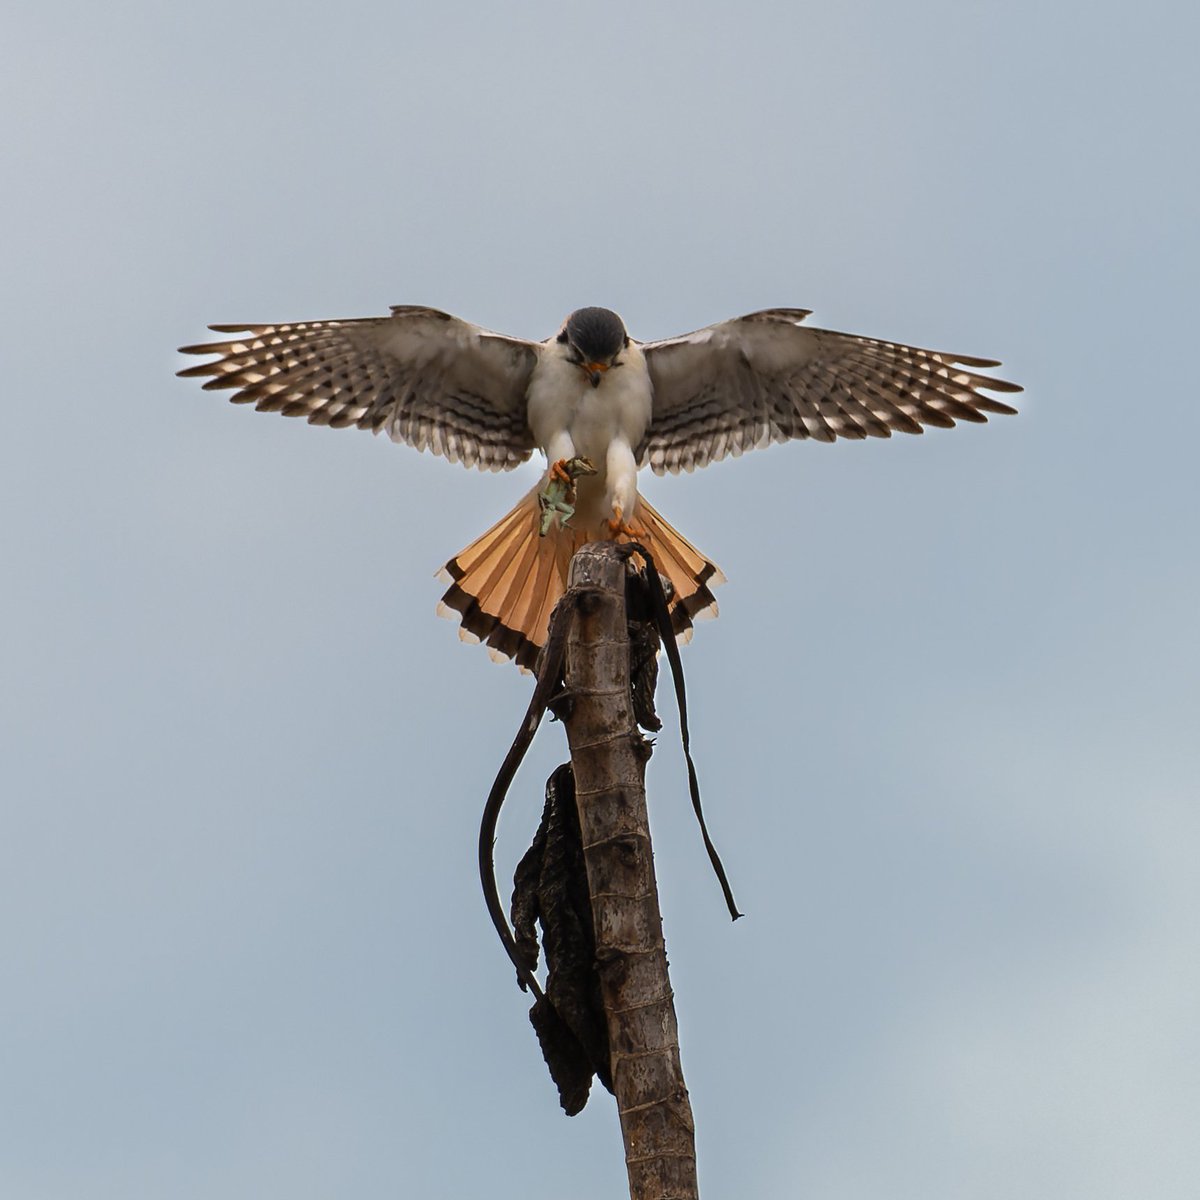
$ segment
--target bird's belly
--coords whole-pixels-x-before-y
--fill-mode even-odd
[[[589,458],[600,472],[604,471],[609,447],[624,433],[620,414],[611,403],[600,395],[602,388],[593,388],[589,386],[585,395],[581,397],[569,423],[568,430],[577,453]]]

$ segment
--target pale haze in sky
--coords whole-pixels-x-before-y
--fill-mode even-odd
[[[3,432],[0,442],[0,963],[0,1196],[29,1200],[611,1199],[626,1188],[616,1110],[602,1090],[577,1119],[564,1118],[479,892],[473,857],[481,805],[528,701],[530,679],[463,644],[436,615],[436,568],[508,509],[533,477],[477,474],[379,438],[256,414],[173,374],[207,323],[382,315],[390,304],[431,304],[503,332],[543,339],[580,305],[614,307],[637,339],[664,337],[770,305],[812,308],[812,324],[1004,361],[999,374],[1024,384],[1019,416],[884,442],[786,445],[644,485],[650,500],[727,573],[719,616],[684,649],[695,751],[710,826],[747,917],[731,926],[691,816],[668,684],[647,787],[703,1195],[841,1200],[1193,1200],[1200,1192],[1200,741],[1195,348],[1200,18],[1194,4],[915,3],[907,4],[236,4],[10,5],[0,20]],[[496,847],[503,887],[534,831],[547,774],[566,755],[562,729],[548,724],[518,778]]]

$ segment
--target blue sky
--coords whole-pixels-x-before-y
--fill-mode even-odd
[[[730,926],[692,821],[672,723],[648,774],[656,862],[706,1196],[1192,1200],[1200,1183],[1198,773],[1195,334],[1197,17],[1192,5],[919,4],[550,6],[13,5],[0,30],[5,432],[0,444],[2,676],[0,692],[0,1194],[25,1199],[614,1196],[625,1186],[616,1113],[602,1093],[578,1119],[563,1118],[474,879],[474,845],[481,803],[525,707],[529,685],[436,620],[434,569],[510,506],[529,479],[477,475],[385,441],[238,410],[172,375],[207,323],[376,315],[394,303],[430,303],[504,332],[542,338],[580,304],[613,306],[645,340],[774,304],[809,307],[816,325],[1005,360],[1003,374],[1026,385],[1020,417],[882,443],[783,446],[645,487],[654,504],[726,570],[721,613],[685,650],[696,753],[710,823],[747,918]],[[549,726],[518,780],[498,849],[508,872],[527,843],[564,738]]]

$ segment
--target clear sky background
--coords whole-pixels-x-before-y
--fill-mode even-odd
[[[172,374],[207,323],[377,315],[394,303],[433,304],[502,331],[541,339],[575,306],[610,305],[646,340],[774,304],[814,308],[816,325],[996,358],[1026,389],[1020,417],[886,442],[787,445],[645,487],[655,504],[727,571],[721,613],[684,651],[708,818],[747,918],[731,927],[692,820],[673,718],[648,772],[658,870],[705,1196],[845,1200],[1193,1200],[1200,1190],[1200,954],[1196,320],[1198,19],[1193,3],[650,4],[10,4],[0,22],[0,355],[5,369],[0,471],[0,1195],[18,1200],[606,1198],[624,1194],[615,1107],[601,1092],[578,1119],[563,1118],[475,879],[477,817],[531,688],[435,618],[435,569],[509,507],[531,478],[474,474],[383,440],[240,410]],[[497,848],[506,877],[527,843],[565,739],[550,725],[518,780]]]

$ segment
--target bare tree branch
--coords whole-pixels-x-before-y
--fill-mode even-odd
[[[669,979],[646,807],[644,771],[651,749],[636,727],[631,702],[625,600],[626,559],[611,542],[585,545],[573,558],[568,586],[576,595],[576,611],[566,648],[567,728],[595,928],[597,961],[608,1024],[613,1086],[620,1116],[632,1200],[698,1200],[693,1117],[681,1067],[676,1019]]]

